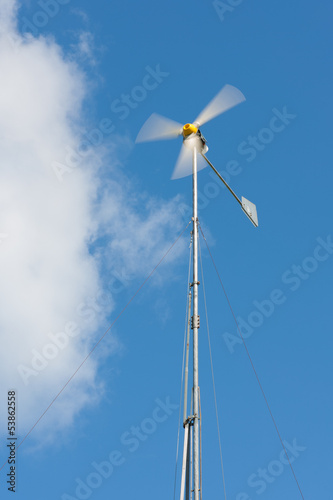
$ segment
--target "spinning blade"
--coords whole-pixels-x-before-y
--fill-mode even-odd
[[[175,166],[171,179],[173,180],[181,178],[188,176],[192,174],[192,163],[193,149],[183,144]],[[197,154],[197,171],[201,170],[207,166],[201,154]]]
[[[155,113],[153,113],[147,120],[142,127],[136,139],[135,143],[152,141],[159,140],[165,140],[177,138],[182,132],[182,125],[177,122]]]
[[[228,110],[246,100],[241,91],[234,87],[230,85],[225,85],[220,91],[213,99],[204,109],[199,115],[194,122],[196,125],[201,126],[214,118]]]

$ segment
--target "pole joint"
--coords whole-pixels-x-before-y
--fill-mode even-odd
[[[195,281],[191,283],[190,282],[190,287],[193,287],[195,285],[200,285],[200,281]]]
[[[198,315],[193,315],[191,318],[191,329],[193,330],[195,328],[199,329],[200,327],[200,316]]]
[[[183,427],[185,428],[187,424],[188,425],[193,426],[195,417],[195,415],[191,415],[193,416],[189,416],[183,423]]]

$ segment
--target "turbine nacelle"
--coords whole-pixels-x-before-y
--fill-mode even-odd
[[[183,138],[183,144],[188,148],[192,149],[196,148],[197,152],[201,154],[205,154],[208,150],[207,142],[199,129],[193,124],[187,123],[183,128],[182,132]]]

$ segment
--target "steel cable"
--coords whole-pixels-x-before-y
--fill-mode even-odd
[[[201,226],[199,226],[208,251],[214,267],[226,298],[231,312],[237,328],[239,334],[245,349],[254,373],[268,410],[279,439],[283,449],[288,461],[290,468],[296,483],[301,496],[303,500],[304,500],[304,497],[288,454],[280,433],[273,415],[265,393],[256,370],[245,341],[243,336],[240,330],[237,319],[232,308],[229,298],[227,294],[221,278],[209,247],[206,239],[202,230]]]
[[[203,288],[203,292],[205,311],[206,323],[210,360],[211,369],[212,377],[214,398],[217,426],[219,446],[221,465],[222,478],[223,482],[224,496],[225,500],[227,500],[225,478],[223,461],[221,441],[219,420],[217,402],[215,381],[213,364],[210,335],[207,306],[205,286],[201,252],[200,237],[199,239],[199,252],[201,268],[201,272]]]
[[[181,420],[182,401],[183,390],[185,363],[186,337],[187,337],[187,326],[189,319],[189,311],[188,300],[187,303],[185,318],[185,322],[184,343],[183,348],[182,371],[181,378],[180,401],[179,408],[178,431],[177,435],[176,458],[175,470],[174,485],[174,494],[173,498],[175,499],[176,492],[177,474],[178,465],[179,449],[180,424]],[[187,287],[189,286],[190,280],[190,272],[192,253],[192,237],[191,239],[189,257],[189,263],[188,274]],[[188,298],[188,293],[187,296]]]

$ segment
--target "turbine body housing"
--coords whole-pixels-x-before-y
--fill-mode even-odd
[[[208,151],[208,147],[206,143],[206,140],[199,129],[193,124],[187,123],[183,128],[183,133],[182,131],[184,145],[190,148],[196,148],[199,153],[204,154]]]

